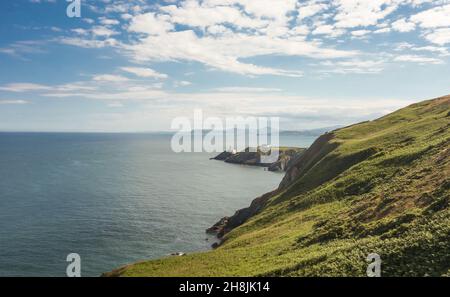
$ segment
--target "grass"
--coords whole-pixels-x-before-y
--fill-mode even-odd
[[[266,204],[262,211],[224,237],[224,243],[216,250],[191,254],[183,257],[173,257],[133,264],[111,272],[109,276],[364,276],[367,266],[365,259],[369,253],[378,253],[382,259],[382,273],[386,276],[448,276],[450,269],[450,214],[449,209],[450,167],[449,163],[450,147],[450,97],[443,97],[413,105],[376,120],[333,131],[327,141],[310,152],[311,158],[298,164],[300,171],[291,182],[285,184]]]

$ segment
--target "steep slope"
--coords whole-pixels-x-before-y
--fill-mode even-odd
[[[222,246],[211,251],[134,264],[106,274],[110,276],[250,276],[261,275],[292,276],[364,276],[367,267],[366,256],[370,253],[378,253],[383,260],[382,273],[386,276],[441,276],[450,274],[450,213],[449,209],[450,169],[450,96],[415,104],[374,121],[366,122],[336,130],[321,137],[290,167],[278,189],[255,200],[249,208],[240,211],[229,220],[234,224],[225,226]]]

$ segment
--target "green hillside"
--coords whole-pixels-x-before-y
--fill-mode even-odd
[[[252,207],[239,213],[230,219],[233,225],[226,226],[222,245],[214,250],[178,257],[174,257],[134,264],[111,272],[108,276],[365,276],[367,267],[366,256],[371,253],[377,253],[382,257],[382,276],[437,276],[450,275],[450,214],[449,210],[450,166],[450,96],[415,104],[374,121],[366,122],[336,130],[319,138],[288,171],[279,189],[254,201]],[[235,229],[248,215],[252,216],[243,224]]]

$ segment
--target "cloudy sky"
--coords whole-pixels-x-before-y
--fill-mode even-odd
[[[81,18],[66,17],[66,0],[15,0],[0,2],[0,131],[148,131],[169,130],[172,119],[181,116],[193,117],[194,109],[201,108],[206,116],[280,116],[282,129],[305,129],[352,123],[377,117],[414,102],[450,93],[450,0],[215,0],[158,1],[132,0],[81,0]]]

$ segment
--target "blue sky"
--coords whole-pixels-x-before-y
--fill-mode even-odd
[[[260,0],[213,0],[161,1],[81,0],[81,18],[69,18],[66,14],[67,0],[16,0],[0,2],[0,131],[150,131],[169,130],[173,118],[182,116],[193,117],[194,109],[201,108],[206,116],[280,116],[282,129],[305,129],[348,124],[377,117],[414,102],[450,93],[450,0],[338,0],[334,1]]]

